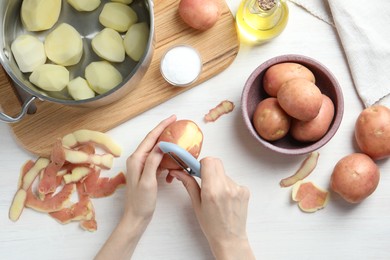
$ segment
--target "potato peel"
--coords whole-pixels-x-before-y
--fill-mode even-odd
[[[28,160],[22,167],[17,186],[17,191],[11,204],[9,212],[9,219],[13,221],[17,221],[25,207],[33,209],[37,211],[47,213],[60,223],[65,224],[74,221],[79,221],[81,228],[92,232],[97,230],[97,222],[95,216],[95,212],[91,198],[99,198],[108,196],[114,193],[118,187],[123,186],[126,182],[126,178],[123,171],[111,178],[107,177],[100,177],[100,173],[101,169],[108,169],[112,166],[114,155],[119,156],[120,152],[116,144],[110,143],[111,139],[107,138],[94,140],[90,139],[78,138],[79,134],[70,134],[65,141],[59,140],[54,144],[50,158],[38,158],[35,162]],[[95,154],[95,146],[101,146],[104,139],[104,146],[110,147],[108,153],[104,154]],[[70,199],[76,188],[79,196],[79,201],[74,203],[70,203]],[[33,184],[36,179],[38,183],[37,190],[33,190]],[[71,148],[66,144],[72,144]]]
[[[319,152],[318,151],[314,151],[303,161],[300,167],[296,172],[295,174],[286,178],[281,180],[280,182],[280,186],[283,187],[288,187],[294,185],[297,181],[302,180],[308,176],[315,168],[317,164],[319,156]]]
[[[329,200],[329,192],[318,187],[312,182],[307,182],[299,181],[294,184],[292,191],[292,199],[298,203],[299,208],[303,211],[308,213],[312,213],[320,209],[324,208],[327,204]]]
[[[25,202],[25,206],[33,209],[37,211],[42,212],[48,213],[58,211],[64,208],[68,202],[71,196],[75,190],[75,186],[72,182],[71,184],[67,184],[56,194],[52,196],[46,196],[42,201],[40,198],[36,197],[31,188],[31,186],[27,192],[27,197]]]
[[[27,195],[25,190],[21,189],[19,189],[16,193],[12,202],[9,212],[9,219],[15,222],[16,221],[18,220],[23,211]]]
[[[221,116],[225,114],[227,114],[233,111],[235,106],[233,102],[226,100],[224,100],[214,108],[209,111],[204,117],[205,122],[214,122]]]
[[[99,177],[100,172],[95,172],[88,175],[88,176],[83,182],[85,191],[88,195],[89,197],[94,198],[99,198],[108,196],[114,193],[117,188],[122,186],[126,183],[126,179],[124,173],[121,172],[112,178],[103,177]]]
[[[91,201],[88,196],[84,195],[85,194],[80,194],[79,189],[80,191],[80,185],[82,189],[82,187],[81,183],[77,183],[77,188],[79,195],[79,201],[75,203],[73,203],[70,207],[64,208],[58,211],[49,213],[51,217],[52,217],[62,224],[66,224],[72,221],[89,220],[91,220],[94,214],[93,213],[93,206]]]
[[[104,133],[96,131],[84,129],[81,129],[67,135],[62,138],[62,144],[67,147],[71,148],[80,147],[81,144],[91,144],[98,146],[103,149],[107,152],[112,154],[113,156],[118,157],[121,155],[122,150],[120,146],[114,142],[114,141],[111,137]]]
[[[64,152],[62,148],[62,145],[60,140],[58,140],[54,145],[52,149],[50,158],[51,162],[49,164],[44,170],[39,183],[38,190],[40,197],[44,197],[46,194],[53,193],[57,187],[56,181],[57,179],[57,173],[58,173],[65,162],[65,156]]]

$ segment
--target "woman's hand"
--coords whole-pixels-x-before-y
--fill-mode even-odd
[[[133,253],[138,242],[141,236],[144,232],[152,217],[156,206],[157,194],[157,175],[159,171],[159,165],[163,157],[163,153],[156,144],[159,137],[165,128],[176,120],[176,116],[172,116],[164,120],[151,131],[148,134],[135,151],[127,160],[126,191],[125,209],[122,219],[98,254],[96,259],[112,259],[113,255],[117,259],[129,259]]]
[[[157,175],[159,172],[159,165],[163,157],[163,153],[156,144],[159,137],[165,128],[176,120],[176,116],[171,116],[163,121],[146,136],[146,137],[131,156],[127,160],[127,191],[124,218],[129,218],[133,220],[144,221],[148,222],[150,221],[155,209],[157,196]]]
[[[246,230],[247,211],[250,194],[247,188],[237,184],[226,175],[224,169],[222,162],[218,159],[212,158],[204,158],[201,162],[201,175],[202,177],[201,188],[193,177],[184,172],[176,171],[171,171],[170,174],[183,182],[191,198],[195,213],[201,227],[205,235],[209,242],[212,252],[217,259],[254,259],[254,257],[248,241]]]

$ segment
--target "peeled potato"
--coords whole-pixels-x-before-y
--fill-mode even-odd
[[[112,2],[116,2],[126,4],[130,4],[134,1],[132,0],[112,0]]]
[[[31,74],[29,78],[30,82],[42,89],[48,91],[60,91],[66,87],[69,81],[69,76],[70,78],[69,71],[64,67],[59,65],[49,64],[43,64],[36,68]]]
[[[46,37],[44,45],[47,57],[56,64],[65,66],[69,66],[77,64],[80,60],[82,56],[83,52],[83,43],[80,35],[76,29],[70,25],[66,23],[62,23]]]
[[[99,16],[99,21],[102,25],[106,27],[111,28],[119,32],[126,32],[132,24],[136,23],[138,19],[137,13],[129,6],[121,3],[110,2],[105,4],[101,13]]]
[[[23,0],[21,8],[21,19],[24,26],[26,30],[31,31],[40,31],[49,29],[53,27],[58,20],[61,10],[61,0]]]
[[[78,11],[92,11],[99,7],[99,6],[101,2],[100,0],[67,0],[67,1],[72,7]]]
[[[98,56],[108,61],[115,62],[120,62],[124,61],[125,57],[125,51],[122,38],[118,32],[113,29],[109,28],[105,28],[94,37],[91,43],[94,51]]]
[[[85,76],[90,86],[93,90],[99,94],[102,94],[112,89],[122,82],[123,78],[119,71],[112,65],[106,61],[99,61],[97,62],[93,62],[88,65],[85,70]]]
[[[149,26],[144,22],[140,23],[138,23],[131,26],[127,32],[124,38],[124,45],[126,53],[129,56],[135,61],[139,61],[146,49],[149,36]]]
[[[19,36],[12,42],[11,47],[12,52],[20,70],[24,73],[31,72],[36,68],[41,65],[45,63],[47,58],[45,52],[43,43],[37,38],[33,36],[25,34]]]
[[[73,99],[77,100],[81,100],[91,98],[93,98],[95,95],[94,91],[91,89],[88,83],[85,79],[81,77],[77,77],[69,82],[67,86],[69,94],[71,95]]]

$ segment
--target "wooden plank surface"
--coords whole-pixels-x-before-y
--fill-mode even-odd
[[[217,24],[209,30],[202,32],[191,29],[182,22],[177,12],[178,0],[155,0],[155,19],[156,41],[154,54],[151,65],[143,79],[136,89],[120,100],[110,105],[98,108],[84,108],[65,106],[48,102],[36,101],[37,113],[27,116],[20,122],[9,125],[17,142],[26,150],[37,155],[47,155],[53,142],[59,137],[78,129],[90,129],[104,132],[109,130],[153,107],[191,88],[221,72],[231,64],[238,53],[239,43],[233,17],[226,3],[223,4],[223,12]],[[167,49],[176,44],[188,44],[193,46],[200,52],[203,62],[203,70],[198,80],[191,86],[184,88],[172,87],[162,77],[159,70],[159,64],[161,57]],[[0,107],[2,111],[12,115],[17,114],[20,109],[20,103],[17,98],[4,71],[0,68]]]

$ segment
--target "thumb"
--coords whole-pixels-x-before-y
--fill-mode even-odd
[[[189,174],[182,171],[175,170],[171,170],[169,174],[181,181],[186,189],[191,199],[193,206],[196,210],[201,207],[200,206],[201,202],[201,197],[200,195],[201,189],[195,178],[190,175]]]

